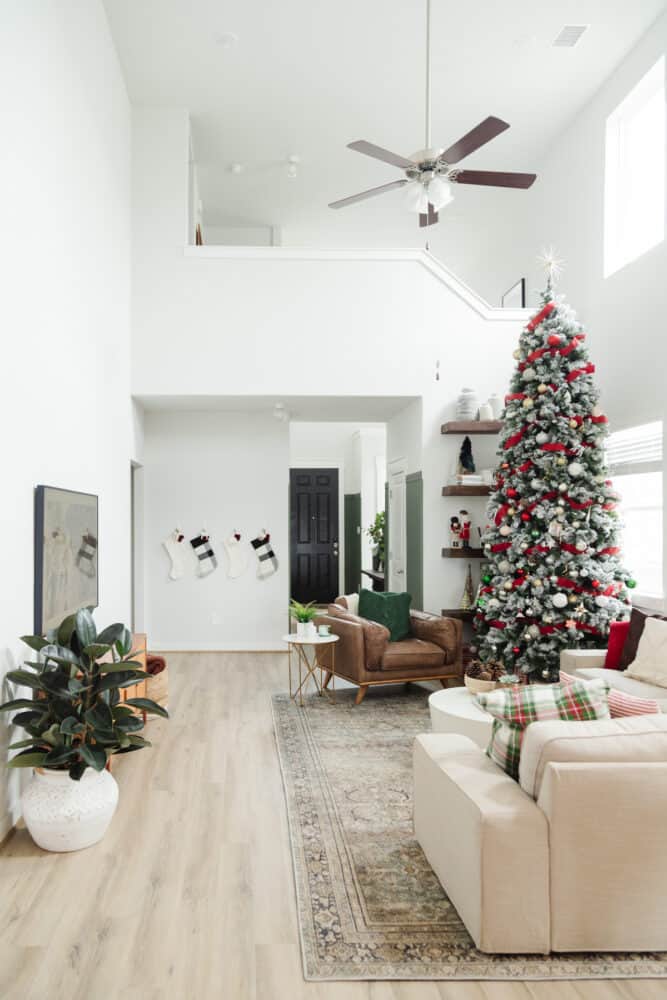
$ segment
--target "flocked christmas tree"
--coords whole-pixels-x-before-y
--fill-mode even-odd
[[[475,618],[479,659],[501,661],[508,672],[530,675],[530,679],[557,679],[560,649],[575,647],[605,647],[611,622],[629,617],[629,589],[636,585],[619,561],[617,498],[605,466],[604,440],[608,431],[593,379],[594,366],[588,359],[583,331],[569,306],[553,293],[554,260],[547,261],[549,275],[540,310],[525,327],[514,355],[518,362],[507,397],[495,481],[487,513],[489,524],[482,539],[487,565],[479,588]]]

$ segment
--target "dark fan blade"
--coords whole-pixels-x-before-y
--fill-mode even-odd
[[[415,166],[414,162],[406,158],[364,140],[359,140],[348,144],[348,148],[404,169],[410,168]]]
[[[420,213],[419,218],[419,224],[421,228],[436,224],[438,221],[438,214],[433,205],[429,201],[428,206],[428,214]]]
[[[380,186],[334,202],[329,204],[329,208],[338,209],[403,186],[408,183],[408,179],[400,179]]]
[[[479,185],[495,186],[525,189],[530,187],[536,179],[536,174],[525,173],[469,170],[459,170],[451,179],[457,183]]]
[[[442,153],[439,159],[449,164],[455,164],[509,128],[509,124],[494,116],[489,116],[477,126]]]

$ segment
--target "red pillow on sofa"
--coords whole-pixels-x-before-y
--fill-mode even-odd
[[[605,669],[621,670],[621,658],[630,627],[630,620],[626,621],[611,622],[607,651],[604,665]]]

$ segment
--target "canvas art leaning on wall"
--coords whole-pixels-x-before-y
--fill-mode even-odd
[[[35,494],[35,593],[34,626],[35,634],[43,634],[60,623],[63,618],[82,607],[98,605],[98,499],[95,495],[38,485]]]

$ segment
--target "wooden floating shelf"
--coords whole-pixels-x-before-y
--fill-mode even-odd
[[[442,548],[441,554],[443,558],[483,558],[484,554],[482,549],[469,547],[470,548]]]
[[[488,496],[492,488],[487,485],[479,484],[481,485],[451,485],[442,487],[442,496]]]
[[[479,420],[475,421],[453,421],[444,423],[441,427],[441,434],[462,434],[466,435],[475,434],[496,434],[501,431],[503,424],[500,420]]]
[[[458,608],[454,609],[450,608],[451,609],[441,609],[441,616],[458,619],[465,621],[472,620],[475,615],[475,609],[462,609]]]

